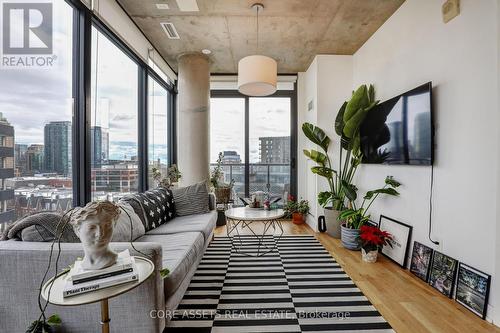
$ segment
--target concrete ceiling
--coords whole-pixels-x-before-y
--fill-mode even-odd
[[[185,12],[179,11],[176,0],[117,0],[172,67],[177,70],[177,57],[180,53],[211,49],[211,73],[236,73],[238,61],[242,58],[256,53],[256,23],[255,12],[250,7],[255,2],[262,2],[265,6],[264,12],[259,13],[259,54],[270,56],[278,61],[278,73],[294,73],[305,71],[316,54],[335,54],[350,55],[356,52],[364,43],[399,7],[405,0],[262,0],[258,1],[240,0],[197,0],[199,12]],[[159,22],[173,22],[181,39],[168,39]],[[170,9],[162,10],[157,8],[156,3],[167,3]]]

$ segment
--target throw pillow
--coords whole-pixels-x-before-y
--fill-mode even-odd
[[[39,212],[24,217],[15,222],[9,227],[6,239],[19,238],[24,241],[31,242],[45,242],[52,241],[59,235],[62,224],[60,225],[62,214],[55,212]],[[61,242],[79,242],[80,240],[74,232],[72,227],[68,223],[60,236]]]
[[[120,210],[120,215],[115,223],[112,237],[111,242],[128,242],[133,241],[145,234],[145,228],[139,216],[135,212],[132,206],[128,202],[122,201],[118,203]]]
[[[201,182],[187,187],[185,187],[172,190],[175,206],[177,216],[183,216],[197,214],[203,214],[209,212],[209,207],[208,190],[207,186],[205,182]]]
[[[147,220],[141,203],[142,201],[142,197],[138,194],[131,194],[133,195],[128,195],[120,199],[119,203],[124,202],[128,203],[133,209],[134,211],[140,219],[145,229],[147,226]]]

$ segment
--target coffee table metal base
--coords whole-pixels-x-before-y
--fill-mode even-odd
[[[284,232],[283,227],[280,220],[276,219],[273,219],[265,221],[258,221],[259,223],[265,225],[262,234],[257,234],[252,228],[252,223],[257,221],[233,219],[231,218],[226,218],[226,228],[228,237],[231,237],[236,252],[249,256],[256,257],[261,257],[277,249],[276,241],[272,241],[274,245],[270,246],[266,243],[265,237],[269,235],[275,236],[277,229],[279,233],[276,239],[280,240]],[[247,240],[243,245],[242,236],[238,230],[238,226],[242,229],[248,228],[250,232],[250,237],[255,239],[249,242]],[[244,247],[257,247],[257,252],[244,251]],[[267,233],[272,229],[272,233]]]

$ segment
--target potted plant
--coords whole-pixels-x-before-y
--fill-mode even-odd
[[[370,216],[368,212],[372,204],[381,194],[393,196],[398,196],[399,192],[396,190],[401,184],[390,176],[385,178],[385,185],[381,188],[367,192],[364,197],[360,206],[356,205],[357,193],[357,187],[351,184],[345,186],[346,194],[350,202],[350,208],[346,208],[340,213],[339,218],[344,222],[341,226],[341,236],[342,244],[345,248],[353,250],[359,250],[361,246],[359,235],[360,235],[360,228],[369,220]]]
[[[380,230],[378,227],[372,226],[361,226],[360,231],[360,240],[361,244],[362,260],[366,262],[373,263],[377,261],[378,253],[383,246],[388,245],[392,247],[391,239],[392,241],[392,235],[385,231]]]
[[[174,187],[182,176],[176,164],[173,164],[167,168],[167,175],[163,176],[161,172],[157,167],[153,167],[152,170],[152,177],[158,187],[170,188]]]
[[[304,150],[304,154],[318,165],[311,168],[312,172],[326,179],[329,187],[327,191],[319,192],[318,197],[318,203],[324,208],[325,222],[328,234],[335,238],[341,238],[341,223],[339,215],[346,205],[346,187],[351,183],[361,161],[360,138],[359,130],[366,115],[377,103],[373,86],[361,85],[353,94],[350,100],[345,102],[341,107],[335,120],[335,131],[340,139],[338,166],[335,170],[328,153],[331,141],[327,134],[320,128],[309,123],[303,123],[302,129],[306,137],[313,143],[320,147],[321,151],[313,149]]]
[[[211,172],[210,178],[210,182],[215,194],[218,203],[225,204],[229,203],[231,198],[231,194],[234,183],[233,179],[228,183],[224,183],[224,174],[221,163],[222,165],[223,154],[221,151],[218,156],[217,163],[215,167]]]
[[[289,194],[287,202],[284,207],[285,213],[288,218],[291,217],[294,224],[301,224],[305,222],[306,217],[309,212],[310,208],[309,206],[309,202],[306,200],[295,201],[295,198]]]

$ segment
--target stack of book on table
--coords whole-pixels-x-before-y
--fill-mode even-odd
[[[125,250],[118,254],[117,261],[114,265],[98,270],[84,270],[82,267],[82,259],[76,260],[73,267],[68,274],[63,292],[63,297],[69,297],[84,293],[93,291],[125,283],[137,281],[138,277],[137,270],[134,257],[130,255],[129,251]]]

